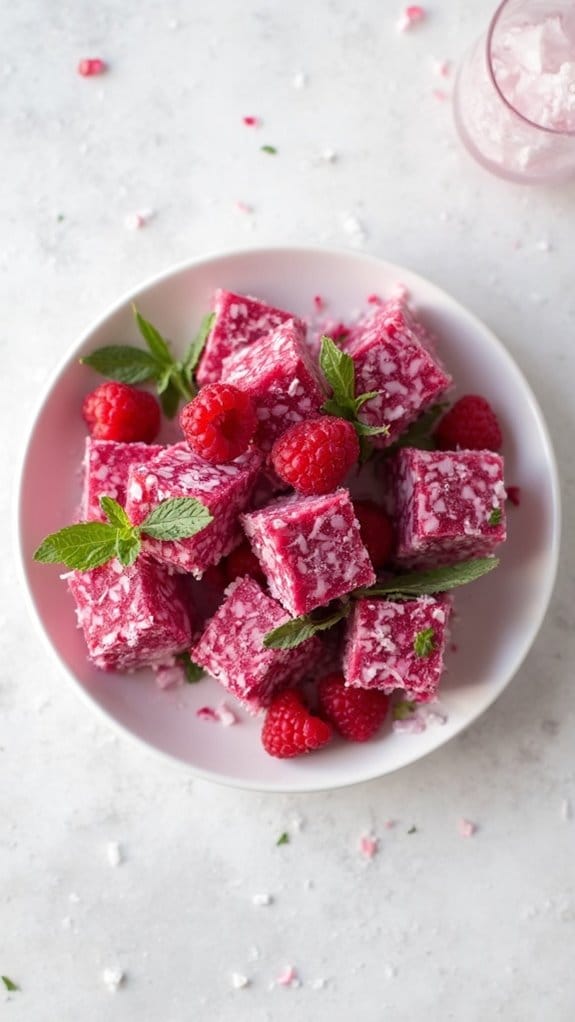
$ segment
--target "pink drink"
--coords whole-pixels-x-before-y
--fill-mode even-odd
[[[575,176],[575,3],[571,0],[505,0],[495,14],[486,37],[477,43],[461,66],[455,94],[455,120],[462,140],[471,153],[486,168],[511,180],[527,183],[547,183],[565,181]]]

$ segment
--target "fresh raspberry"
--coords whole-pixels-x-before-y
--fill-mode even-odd
[[[258,559],[252,550],[250,545],[247,541],[243,541],[240,545],[233,550],[222,563],[226,579],[226,586],[237,578],[247,575],[256,580],[265,584],[266,580],[265,576]]]
[[[84,398],[82,413],[93,437],[97,439],[121,442],[153,442],[160,428],[161,416],[159,404],[152,394],[123,383],[111,381],[101,385]]]
[[[277,696],[272,703],[267,712],[262,732],[262,743],[268,754],[277,758],[291,758],[320,748],[330,741],[332,734],[331,725],[308,712],[296,690],[289,689]]]
[[[349,741],[361,742],[366,741],[378,731],[386,718],[390,700],[383,692],[373,689],[369,690],[365,689],[346,687],[342,673],[333,673],[320,680],[318,687],[319,700],[321,711],[340,734]]]
[[[258,423],[254,407],[248,394],[229,384],[214,383],[205,386],[195,398],[183,408],[180,417],[180,424],[189,445],[195,453],[205,460],[213,464],[219,464],[232,461],[245,452],[255,433]]]
[[[359,458],[359,442],[353,426],[346,420],[328,416],[303,421],[292,426],[275,442],[271,455],[272,462],[278,476],[304,495],[316,495],[328,493],[336,489]]]
[[[371,500],[353,500],[354,513],[359,521],[361,537],[375,569],[381,568],[389,559],[393,544],[393,529],[391,521],[383,511]]]
[[[477,395],[465,395],[456,402],[440,421],[435,431],[434,437],[438,447],[442,450],[486,450],[499,451],[502,445],[502,435],[499,423],[491,406],[484,397]]]

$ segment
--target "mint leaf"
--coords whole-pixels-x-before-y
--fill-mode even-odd
[[[173,358],[168,344],[159,331],[147,320],[139,313],[135,305],[132,306],[138,328],[143,338],[155,360],[163,366],[167,366],[173,364]]]
[[[290,843],[290,838],[288,832],[283,832],[278,838],[276,842],[276,846],[280,846]]]
[[[155,378],[159,368],[158,363],[150,353],[136,347],[115,345],[103,347],[80,359],[80,363],[87,365],[105,377],[120,382],[133,385]]]
[[[8,977],[3,975],[0,977],[4,985],[5,989],[9,992],[15,992],[20,990],[19,986]]]
[[[268,154],[275,155],[276,155],[278,151],[277,148],[271,145],[264,145],[260,147],[260,151],[261,151]]]
[[[498,508],[493,508],[489,516],[488,521],[488,526],[496,526],[500,524],[502,519],[502,511],[500,507],[496,507]]]
[[[353,405],[350,403],[346,405],[339,402],[336,398],[333,397],[326,400],[322,406],[322,410],[328,414],[337,417],[343,418],[349,421],[354,421]]]
[[[366,437],[378,435],[389,435],[389,427],[385,425],[380,427],[368,425],[358,420],[354,422],[354,427],[357,433],[361,437]]]
[[[160,396],[160,403],[163,411],[168,419],[172,419],[176,415],[180,401],[180,394],[172,382],[170,371],[169,381]]]
[[[412,716],[416,708],[416,703],[411,701],[404,700],[399,702],[393,707],[392,714],[394,720],[405,720]]]
[[[381,391],[373,391],[364,393],[355,398],[354,403],[356,414],[366,402],[376,397],[378,397]]]
[[[192,684],[196,683],[204,677],[205,673],[204,669],[193,661],[190,657],[189,653],[185,652],[177,655],[176,659],[183,667],[187,684]]]
[[[340,604],[331,614],[321,619],[314,618],[311,614],[302,616],[289,620],[266,634],[263,640],[264,647],[275,649],[291,649],[298,646],[319,632],[329,629],[347,616],[350,610],[350,604]]]
[[[188,383],[192,382],[194,372],[198,364],[215,319],[215,313],[212,312],[205,315],[202,320],[198,333],[190,345],[183,359],[183,369]]]
[[[331,338],[324,335],[321,340],[320,361],[320,368],[327,382],[333,390],[333,398],[340,404],[344,405],[354,401],[355,375],[355,369],[353,361],[350,356],[337,347]]]
[[[164,501],[157,505],[140,525],[140,531],[150,537],[159,540],[173,540],[189,538],[202,530],[214,520],[207,507],[195,498],[177,498]]]
[[[419,657],[422,658],[429,657],[436,647],[435,636],[435,631],[433,627],[420,630],[415,636],[413,642],[414,653]]]
[[[141,540],[139,534],[139,530],[134,529],[130,532],[126,531],[126,534],[118,533],[116,539],[116,555],[121,564],[128,567],[134,564],[141,551]]]
[[[422,595],[430,595],[446,591],[472,582],[498,567],[499,561],[496,557],[485,557],[470,560],[426,571],[414,572],[398,575],[374,586],[356,590],[352,595],[357,598],[367,598],[383,596],[390,599],[413,598]]]
[[[62,563],[73,569],[88,571],[105,564],[115,556],[116,550],[117,529],[113,525],[97,522],[88,522],[70,526],[48,536],[34,553],[34,560],[44,563]]]
[[[100,499],[100,506],[105,515],[109,523],[118,528],[125,529],[132,529],[132,524],[123,507],[114,499],[108,496],[102,496]]]

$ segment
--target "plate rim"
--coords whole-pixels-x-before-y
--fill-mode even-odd
[[[380,779],[431,755],[477,721],[495,702],[515,677],[536,640],[545,618],[554,589],[558,570],[562,523],[561,493],[558,466],[550,431],[535,393],[519,365],[493,330],[456,298],[422,274],[374,254],[338,247],[310,245],[279,244],[222,249],[179,262],[131,287],[88,325],[68,347],[43,386],[44,395],[31,411],[20,447],[15,475],[15,499],[13,503],[13,526],[16,543],[18,576],[25,595],[25,603],[45,645],[79,698],[109,726],[171,766],[192,774],[201,780],[236,789],[283,794],[300,794],[342,789]],[[39,420],[62,373],[91,335],[142,293],[181,273],[227,259],[249,256],[263,259],[270,253],[295,257],[299,255],[350,259],[395,273],[399,277],[407,274],[456,308],[477,330],[487,334],[509,368],[520,380],[528,396],[542,439],[550,477],[550,506],[551,545],[547,553],[546,580],[540,591],[536,616],[505,678],[471,718],[463,721],[444,739],[438,731],[438,741],[423,753],[409,752],[391,767],[382,770],[375,767],[349,779],[293,784],[239,779],[231,775],[202,768],[152,744],[112,716],[86,689],[68,667],[48,635],[28,581],[22,524],[23,508],[23,489],[30,446]]]

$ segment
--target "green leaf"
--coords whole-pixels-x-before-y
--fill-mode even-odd
[[[159,540],[173,540],[189,538],[202,530],[214,520],[207,507],[195,498],[176,498],[163,501],[155,507],[140,525],[140,531],[150,537]]]
[[[124,534],[118,532],[116,540],[116,555],[121,564],[127,567],[133,565],[140,553],[141,549],[141,541],[138,530],[134,529],[131,532]]]
[[[205,675],[204,668],[194,662],[190,657],[189,653],[185,652],[177,655],[176,659],[183,667],[185,674],[186,682],[190,684],[194,684],[201,680]]]
[[[278,151],[277,148],[271,145],[264,145],[260,147],[260,151],[261,151],[268,154],[275,155],[276,155]]]
[[[364,393],[355,398],[354,403],[356,414],[366,402],[380,395],[382,391],[373,391]]]
[[[117,528],[109,524],[97,522],[90,522],[69,526],[47,537],[34,554],[34,560],[44,563],[62,563],[70,568],[80,570],[90,570],[103,564],[115,557]]]
[[[100,499],[100,506],[105,515],[109,523],[117,528],[124,529],[132,529],[132,524],[123,507],[114,499],[108,496],[102,496]]]
[[[326,400],[322,406],[322,411],[326,412],[327,414],[345,419],[352,422],[355,422],[355,415],[353,406],[353,402],[350,401],[345,404],[333,397]]]
[[[81,363],[89,366],[97,372],[106,377],[115,381],[133,385],[155,378],[160,368],[155,358],[143,349],[127,346],[109,346],[103,347],[80,359]]]
[[[209,335],[212,329],[216,314],[212,312],[205,315],[202,320],[199,330],[196,336],[189,346],[183,360],[183,369],[188,382],[192,382],[193,374],[197,366]]]
[[[424,658],[430,656],[432,652],[436,649],[435,632],[433,627],[420,630],[415,636],[413,642],[414,653],[419,657]]]
[[[436,403],[419,417],[395,443],[388,448],[386,453],[392,453],[401,447],[411,447],[433,451],[436,447],[432,434],[436,423],[448,406],[447,403]]]
[[[174,361],[168,344],[164,338],[154,326],[139,313],[135,305],[132,306],[138,328],[150,351],[156,360],[163,366],[171,365]]]
[[[290,838],[288,832],[283,832],[278,838],[276,842],[276,846],[280,846],[288,844],[290,842]]]
[[[414,825],[413,825],[408,829],[407,834],[410,835],[411,835],[417,832],[417,827]]]
[[[156,381],[156,386],[157,392],[160,397],[165,393],[171,382],[172,376],[172,367],[168,366],[162,370]]]
[[[266,634],[263,641],[263,647],[277,649],[290,649],[298,646],[319,632],[330,629],[349,614],[350,604],[340,604],[331,614],[320,619],[315,618],[311,615],[305,615],[289,620]]]
[[[8,977],[3,975],[0,977],[5,987],[8,992],[15,992],[20,990],[19,986],[15,983]]]
[[[361,437],[366,437],[378,435],[389,435],[389,427],[385,425],[380,427],[368,425],[358,420],[353,422],[357,433]]]
[[[405,720],[412,716],[416,708],[416,703],[411,701],[402,700],[393,707],[392,715],[394,720]]]
[[[170,379],[165,389],[160,396],[160,402],[164,413],[168,419],[172,419],[176,415],[180,401],[180,395],[173,383],[171,379],[171,370],[170,372]]]
[[[386,597],[390,599],[412,598],[422,595],[430,595],[449,590],[473,582],[496,568],[500,561],[494,557],[484,557],[426,571],[414,572],[396,576],[386,581],[367,588],[356,590],[352,595],[357,598]]]
[[[497,507],[492,509],[488,519],[488,526],[496,526],[500,524],[502,520],[502,509],[499,507]]]
[[[355,384],[355,369],[353,361],[350,356],[340,350],[330,338],[324,335],[322,338],[320,354],[320,368],[326,380],[333,391],[333,396],[339,404],[345,405],[349,402],[353,402],[355,398],[354,392]]]

